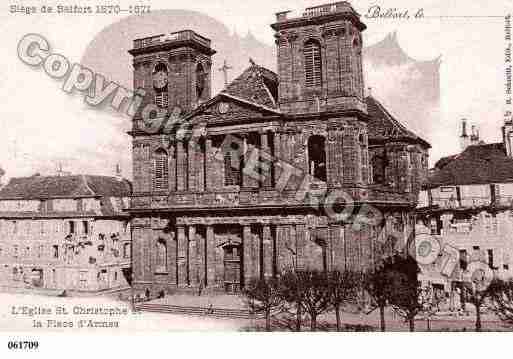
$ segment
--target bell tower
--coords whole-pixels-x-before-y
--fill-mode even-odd
[[[279,93],[280,108],[283,112],[295,114],[342,110],[359,110],[366,113],[362,65],[362,39],[361,32],[367,28],[360,20],[360,16],[347,1],[307,8],[300,17],[289,17],[289,11],[276,13],[276,22],[271,26],[275,31],[278,59],[277,67],[280,80]]]
[[[211,47],[211,41],[191,30],[184,30],[175,33],[158,35],[134,40],[133,47],[129,52],[133,57],[134,75],[134,89],[144,89],[145,94],[143,104],[138,108],[143,109],[148,104],[153,104],[159,116],[172,112],[178,107],[183,114],[195,108],[200,103],[206,101],[211,98],[211,57],[216,53]],[[141,112],[135,115],[136,119],[141,116]]]

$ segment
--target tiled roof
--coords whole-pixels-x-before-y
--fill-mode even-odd
[[[461,154],[446,157],[438,161],[434,171],[430,176],[428,184],[429,187],[436,187],[442,185],[458,185],[481,184],[496,183],[513,182],[513,159],[507,156],[504,149],[503,143],[494,143],[490,144],[481,144],[468,146]]]
[[[229,84],[226,87],[222,92],[242,99],[252,103],[274,109],[278,108],[277,104],[278,98],[278,77],[274,72],[256,64],[251,61],[251,66],[246,69],[243,73]]]
[[[386,141],[391,139],[396,140],[408,140],[418,142],[427,147],[431,147],[429,143],[409,130],[391,115],[380,102],[371,96],[365,98],[367,106],[368,113],[371,118],[368,124],[368,131],[370,140]]]
[[[7,185],[0,190],[0,199],[34,199],[57,198],[68,198],[91,197],[103,196],[124,197],[130,196],[131,190],[131,185],[129,181],[125,180],[119,180],[115,177],[88,175],[71,175],[67,176],[37,176],[12,178]]]

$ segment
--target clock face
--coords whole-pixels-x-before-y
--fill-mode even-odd
[[[153,84],[155,88],[160,89],[164,88],[167,84],[168,80],[167,77],[167,73],[163,71],[157,71],[153,76]]]
[[[229,110],[229,104],[225,102],[221,102],[220,104],[219,102],[218,109],[219,113],[224,114],[226,114]]]

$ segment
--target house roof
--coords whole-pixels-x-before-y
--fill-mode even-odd
[[[368,124],[368,131],[370,140],[384,141],[389,140],[407,140],[417,142],[428,148],[431,147],[429,143],[409,130],[396,119],[394,117],[381,103],[372,96],[368,96],[365,100],[367,105],[368,113],[371,119]]]
[[[131,185],[129,181],[124,179],[119,180],[115,177],[90,175],[49,176],[40,176],[36,176],[12,178],[0,191],[0,199],[35,199],[58,198],[102,197],[125,197],[130,196],[131,190]]]
[[[243,73],[226,86],[222,93],[237,97],[252,103],[274,109],[278,109],[278,76],[274,72],[256,64],[250,59],[251,65]]]
[[[493,143],[491,144],[479,144],[468,146],[464,151],[459,154],[445,157],[438,161],[433,172],[429,178],[428,187],[436,187],[442,185],[464,185],[513,182],[513,158],[507,157],[503,143]]]

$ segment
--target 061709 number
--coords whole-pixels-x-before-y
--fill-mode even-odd
[[[8,342],[7,346],[9,350],[37,350],[39,345],[39,341],[8,341]]]

